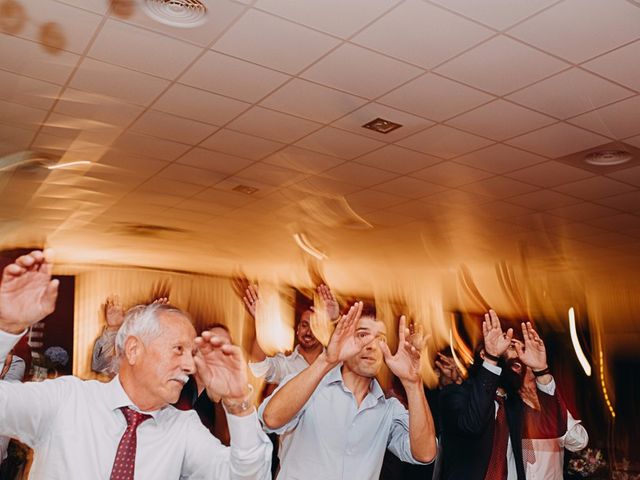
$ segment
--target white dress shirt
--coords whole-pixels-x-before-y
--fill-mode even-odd
[[[109,478],[118,445],[126,427],[126,421],[119,408],[125,406],[135,407],[122,387],[118,376],[108,383],[86,381],[70,376],[34,383],[13,384],[6,382],[0,383],[0,434],[17,438],[34,449],[35,453],[31,474],[32,479],[96,480]],[[157,411],[147,412],[152,418],[138,426],[135,478],[140,480],[213,479],[270,479],[271,443],[260,427],[255,413],[245,417],[227,416],[231,439],[231,447],[225,447],[202,425],[195,411],[181,411],[169,406]],[[0,331],[0,359],[4,357],[20,337]]]
[[[298,373],[310,366],[299,351],[299,345],[297,345],[291,354],[287,355],[280,353],[270,357],[266,357],[263,361],[257,362],[250,362],[249,366],[255,377],[264,377],[267,383],[277,384],[281,383],[284,378],[290,375]]]
[[[517,469],[510,436],[509,435],[507,450],[507,480],[517,480]],[[547,385],[536,382],[537,388],[548,395],[555,395],[555,381],[553,380]],[[485,361],[484,360],[483,366],[496,375],[501,375],[502,368],[491,364]],[[493,401],[495,406],[494,418],[497,417],[497,413],[499,405],[497,401]]]
[[[581,450],[587,446],[588,440],[588,433],[579,420],[574,419],[568,410],[567,412],[567,432],[561,437],[553,439],[532,439],[529,444],[533,449],[535,457],[535,462],[531,464],[526,463],[526,476],[527,480],[563,480],[564,454],[564,449],[574,452]],[[523,455],[525,452],[525,446],[523,446]]]
[[[344,384],[340,365],[330,371],[321,381],[308,401],[291,421],[279,429],[266,431],[277,433],[290,432],[289,445],[281,460],[279,480],[377,480],[380,473],[386,447],[404,462],[420,463],[412,457],[409,438],[409,413],[396,398],[386,399],[377,381],[372,379],[369,391],[359,407],[353,394]],[[259,413],[261,420],[266,406],[272,397],[268,397],[260,406]],[[293,375],[284,380],[273,394],[294,377]]]
[[[0,378],[0,382],[20,382],[23,380],[26,366],[24,360],[14,355],[8,370],[4,377]],[[0,462],[5,460],[7,456],[8,446],[10,442],[10,437],[4,436],[0,436]]]

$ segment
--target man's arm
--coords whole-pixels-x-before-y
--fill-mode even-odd
[[[411,455],[417,462],[432,462],[437,452],[434,422],[424,392],[423,384],[420,375],[420,358],[422,345],[421,336],[417,344],[409,342],[410,330],[406,325],[406,318],[401,315],[399,323],[399,342],[396,354],[392,355],[386,343],[381,341],[380,345],[386,362],[393,374],[399,378],[405,390],[407,397],[409,416],[409,435]]]
[[[262,414],[262,420],[266,427],[272,430],[277,430],[291,421],[307,402],[325,375],[342,361],[359,352],[364,346],[356,339],[355,332],[357,321],[362,311],[362,302],[358,302],[350,308],[349,312],[341,317],[338,322],[325,352],[321,353],[313,363],[276,391],[261,408]]]

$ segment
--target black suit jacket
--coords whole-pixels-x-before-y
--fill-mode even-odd
[[[500,377],[481,366],[475,375],[460,385],[451,385],[444,388],[441,394],[442,422],[442,459],[441,480],[483,480],[490,461],[495,423],[495,407],[494,400]],[[532,409],[523,402],[518,394],[508,395],[505,404],[511,442],[517,469],[517,480],[525,480],[525,471],[522,453],[522,438],[555,438],[561,436],[566,429],[566,410],[557,391],[553,397],[538,390],[538,396],[541,407],[540,411]]]

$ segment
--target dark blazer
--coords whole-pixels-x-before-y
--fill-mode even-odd
[[[449,385],[441,391],[442,454],[441,480],[483,480],[490,461],[495,423],[495,394],[498,387],[500,377],[481,366],[475,374],[461,385]],[[566,429],[566,409],[562,402],[556,386],[556,393],[553,397],[537,390],[541,410],[537,411],[527,406],[517,393],[507,395],[505,406],[511,442],[517,469],[517,480],[525,480],[525,470],[522,453],[522,438],[554,438],[562,436]]]

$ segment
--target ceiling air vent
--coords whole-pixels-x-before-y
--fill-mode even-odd
[[[363,125],[362,127],[384,134],[389,133],[403,126],[401,125],[379,117]]]
[[[624,142],[617,141],[601,145],[556,159],[554,160],[598,174],[606,174],[640,165],[640,149]]]
[[[252,195],[260,190],[257,188],[245,185],[238,185],[231,190],[248,195]]]
[[[627,150],[603,150],[589,153],[585,157],[585,161],[591,165],[602,166],[610,166],[619,165],[630,161],[633,157]]]
[[[160,23],[174,27],[185,28],[193,28],[201,25],[206,21],[207,9],[204,3],[199,0],[145,0],[143,5],[148,16]]]

